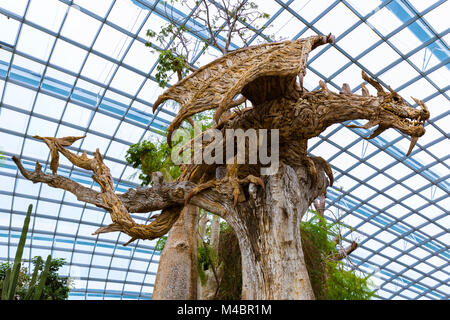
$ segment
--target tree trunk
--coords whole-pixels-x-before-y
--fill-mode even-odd
[[[206,279],[205,284],[202,286],[200,282],[200,289],[198,293],[198,300],[210,300],[214,299],[217,291],[218,285],[222,275],[221,269],[218,263],[218,256],[220,233],[220,217],[214,214],[211,223],[210,248],[214,257],[210,256],[212,265],[208,269],[204,271]]]
[[[302,249],[300,230],[300,221],[310,204],[327,185],[326,179],[323,174],[314,186],[310,187],[308,181],[305,168],[299,168],[295,170],[289,166],[281,164],[277,174],[266,177],[266,186],[264,190],[260,188],[256,189],[255,185],[249,184],[249,200],[245,205],[239,204],[235,210],[231,210],[227,216],[227,221],[235,231],[238,239],[242,258],[242,299],[260,299],[264,300],[275,299],[314,299],[314,294],[310,283]]]
[[[197,299],[197,253],[198,208],[189,204],[183,210],[179,218],[170,231],[169,235],[161,256],[152,297],[155,300],[193,300]]]

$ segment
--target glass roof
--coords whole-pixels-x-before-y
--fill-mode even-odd
[[[160,254],[155,248],[156,241],[137,241],[127,247],[121,246],[129,237],[116,233],[91,236],[92,231],[111,222],[104,210],[78,201],[72,194],[24,179],[10,158],[14,155],[22,159],[26,168],[31,169],[37,159],[49,172],[49,152],[44,143],[35,139],[33,135],[49,136],[88,135],[69,148],[74,151],[87,150],[90,155],[99,147],[112,173],[118,193],[140,185],[136,173],[124,160],[128,146],[145,138],[155,138],[159,129],[167,128],[177,111],[166,104],[153,115],[152,104],[163,91],[155,81],[157,58],[145,45],[147,29],[158,31],[168,15],[160,0],[0,0],[0,150],[3,154],[0,165],[0,262],[13,259],[28,204],[35,205],[24,257],[29,259],[36,255],[66,258],[68,263],[60,272],[75,279],[75,287],[70,293],[70,299],[150,299]],[[272,0],[258,2],[262,11],[271,13],[271,18],[261,29],[255,30],[250,45],[262,42],[275,33],[278,39],[294,39],[333,32],[337,43],[320,47],[311,53],[304,85],[309,90],[317,89],[321,78],[336,92],[346,81],[354,92],[360,91],[362,69],[385,86],[389,85],[413,106],[411,95],[424,101],[432,113],[425,133],[409,157],[405,158],[410,139],[392,128],[371,141],[363,139],[369,133],[359,129],[349,129],[342,124],[334,125],[309,142],[309,153],[326,158],[333,170],[336,184],[327,191],[328,219],[338,219],[347,225],[342,231],[348,241],[355,240],[360,244],[347,261],[348,267],[369,275],[376,286],[378,299],[449,299],[450,252],[449,247],[450,169],[450,114],[449,1],[441,0],[316,0]],[[62,158],[59,173],[87,186],[94,187],[90,175]],[[199,54],[199,38],[192,38],[192,66],[199,66],[215,59],[221,54],[211,46],[203,56]],[[191,12],[177,3],[174,13],[194,29],[201,25],[190,18]],[[146,223],[153,213],[132,215],[138,223]],[[243,43],[233,43],[234,48],[242,47]]]

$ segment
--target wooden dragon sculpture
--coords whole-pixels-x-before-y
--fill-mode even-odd
[[[307,140],[317,136],[331,125],[349,120],[366,119],[368,123],[357,128],[367,129],[378,126],[368,139],[372,139],[389,128],[394,128],[411,137],[411,145],[407,153],[409,156],[418,138],[425,133],[424,125],[430,114],[424,102],[414,99],[420,108],[413,108],[390,87],[386,92],[379,83],[362,71],[362,78],[377,90],[377,96],[371,96],[363,83],[361,95],[353,94],[346,83],[339,93],[331,92],[321,80],[319,90],[309,92],[302,87],[308,55],[312,50],[321,45],[334,42],[334,36],[315,36],[304,39],[265,44],[241,49],[224,56],[199,69],[164,92],[154,104],[154,110],[168,99],[176,100],[181,106],[180,111],[169,127],[168,142],[170,146],[172,133],[193,115],[207,110],[216,109],[214,129],[278,129],[280,161],[293,166],[301,164],[307,166],[310,183],[314,184],[319,172],[326,171],[330,186],[333,182],[332,170],[323,158],[307,156]],[[235,204],[246,200],[241,185],[251,183],[264,187],[264,178],[259,173],[260,164],[210,164],[196,164],[182,165],[182,173],[176,182],[165,183],[158,172],[154,174],[154,185],[150,188],[131,189],[123,194],[114,194],[113,179],[98,150],[89,158],[86,153],[77,155],[67,149],[74,141],[84,137],[46,138],[35,136],[48,144],[52,154],[51,169],[53,174],[43,173],[38,162],[35,171],[26,170],[17,158],[13,159],[24,176],[35,183],[40,182],[72,192],[81,200],[103,208],[110,212],[113,223],[99,229],[96,233],[123,231],[132,237],[129,243],[137,239],[154,239],[168,232],[187,202],[223,216],[225,209],[221,204],[227,196]],[[94,172],[93,179],[102,187],[99,193],[74,181],[56,174],[58,166],[58,152],[62,154],[76,166]],[[156,210],[163,210],[149,225],[137,224],[129,214]],[[235,108],[247,100],[251,102],[251,106],[241,109]],[[216,175],[221,166],[223,174]]]

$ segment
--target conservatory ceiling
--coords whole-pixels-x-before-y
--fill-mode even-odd
[[[138,172],[125,162],[125,153],[129,146],[145,138],[158,140],[158,131],[167,127],[177,111],[166,103],[153,115],[152,104],[163,91],[155,82],[157,56],[145,46],[147,29],[158,30],[165,22],[167,11],[162,1],[150,0],[0,0],[0,208],[0,262],[13,259],[28,204],[35,205],[24,256],[29,259],[37,255],[64,258],[69,262],[61,271],[75,280],[69,299],[151,299],[160,253],[155,248],[156,241],[137,241],[123,248],[128,236],[117,233],[91,235],[98,227],[110,224],[110,216],[101,209],[78,201],[72,194],[25,180],[11,160],[12,156],[21,157],[26,168],[31,169],[37,159],[49,172],[49,152],[45,144],[32,136],[87,136],[70,147],[73,151],[87,150],[89,154],[99,148],[112,172],[118,193],[139,185]],[[342,124],[332,126],[308,144],[310,153],[328,160],[334,172],[335,184],[327,193],[327,218],[345,223],[342,233],[348,241],[357,240],[359,247],[345,263],[371,277],[379,299],[449,299],[450,220],[449,173],[450,90],[449,28],[450,2],[443,0],[343,0],[267,0],[255,2],[272,17],[263,28],[255,31],[250,44],[261,43],[274,33],[278,39],[294,39],[333,32],[337,43],[320,47],[311,53],[304,85],[308,90],[318,89],[320,78],[335,92],[347,81],[354,92],[360,92],[362,69],[385,86],[389,85],[414,106],[413,96],[424,101],[432,114],[424,135],[407,159],[409,138],[392,129],[371,140],[364,140],[369,134],[364,130],[348,128]],[[91,175],[62,158],[59,173],[92,187]],[[192,64],[197,67],[216,59],[220,52],[211,47],[202,56],[198,39],[192,43]],[[173,11],[181,23],[197,28],[199,24],[189,18],[190,11],[176,3]],[[132,216],[139,223],[148,223],[152,213]]]

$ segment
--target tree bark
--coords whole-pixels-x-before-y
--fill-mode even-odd
[[[226,218],[227,222],[232,226],[238,238],[242,257],[242,299],[259,299],[263,300],[278,299],[315,299],[308,275],[301,244],[300,221],[310,204],[327,186],[327,180],[324,174],[320,175],[316,185],[310,186],[306,177],[306,168],[301,167],[295,170],[290,166],[282,164],[277,174],[266,177],[266,186],[265,191],[250,183],[249,190],[249,200],[246,205],[240,204],[234,210],[230,210]]]
[[[166,244],[161,255],[152,298],[154,300],[197,300],[197,252],[198,208],[188,204],[183,210],[179,218],[170,231]]]

